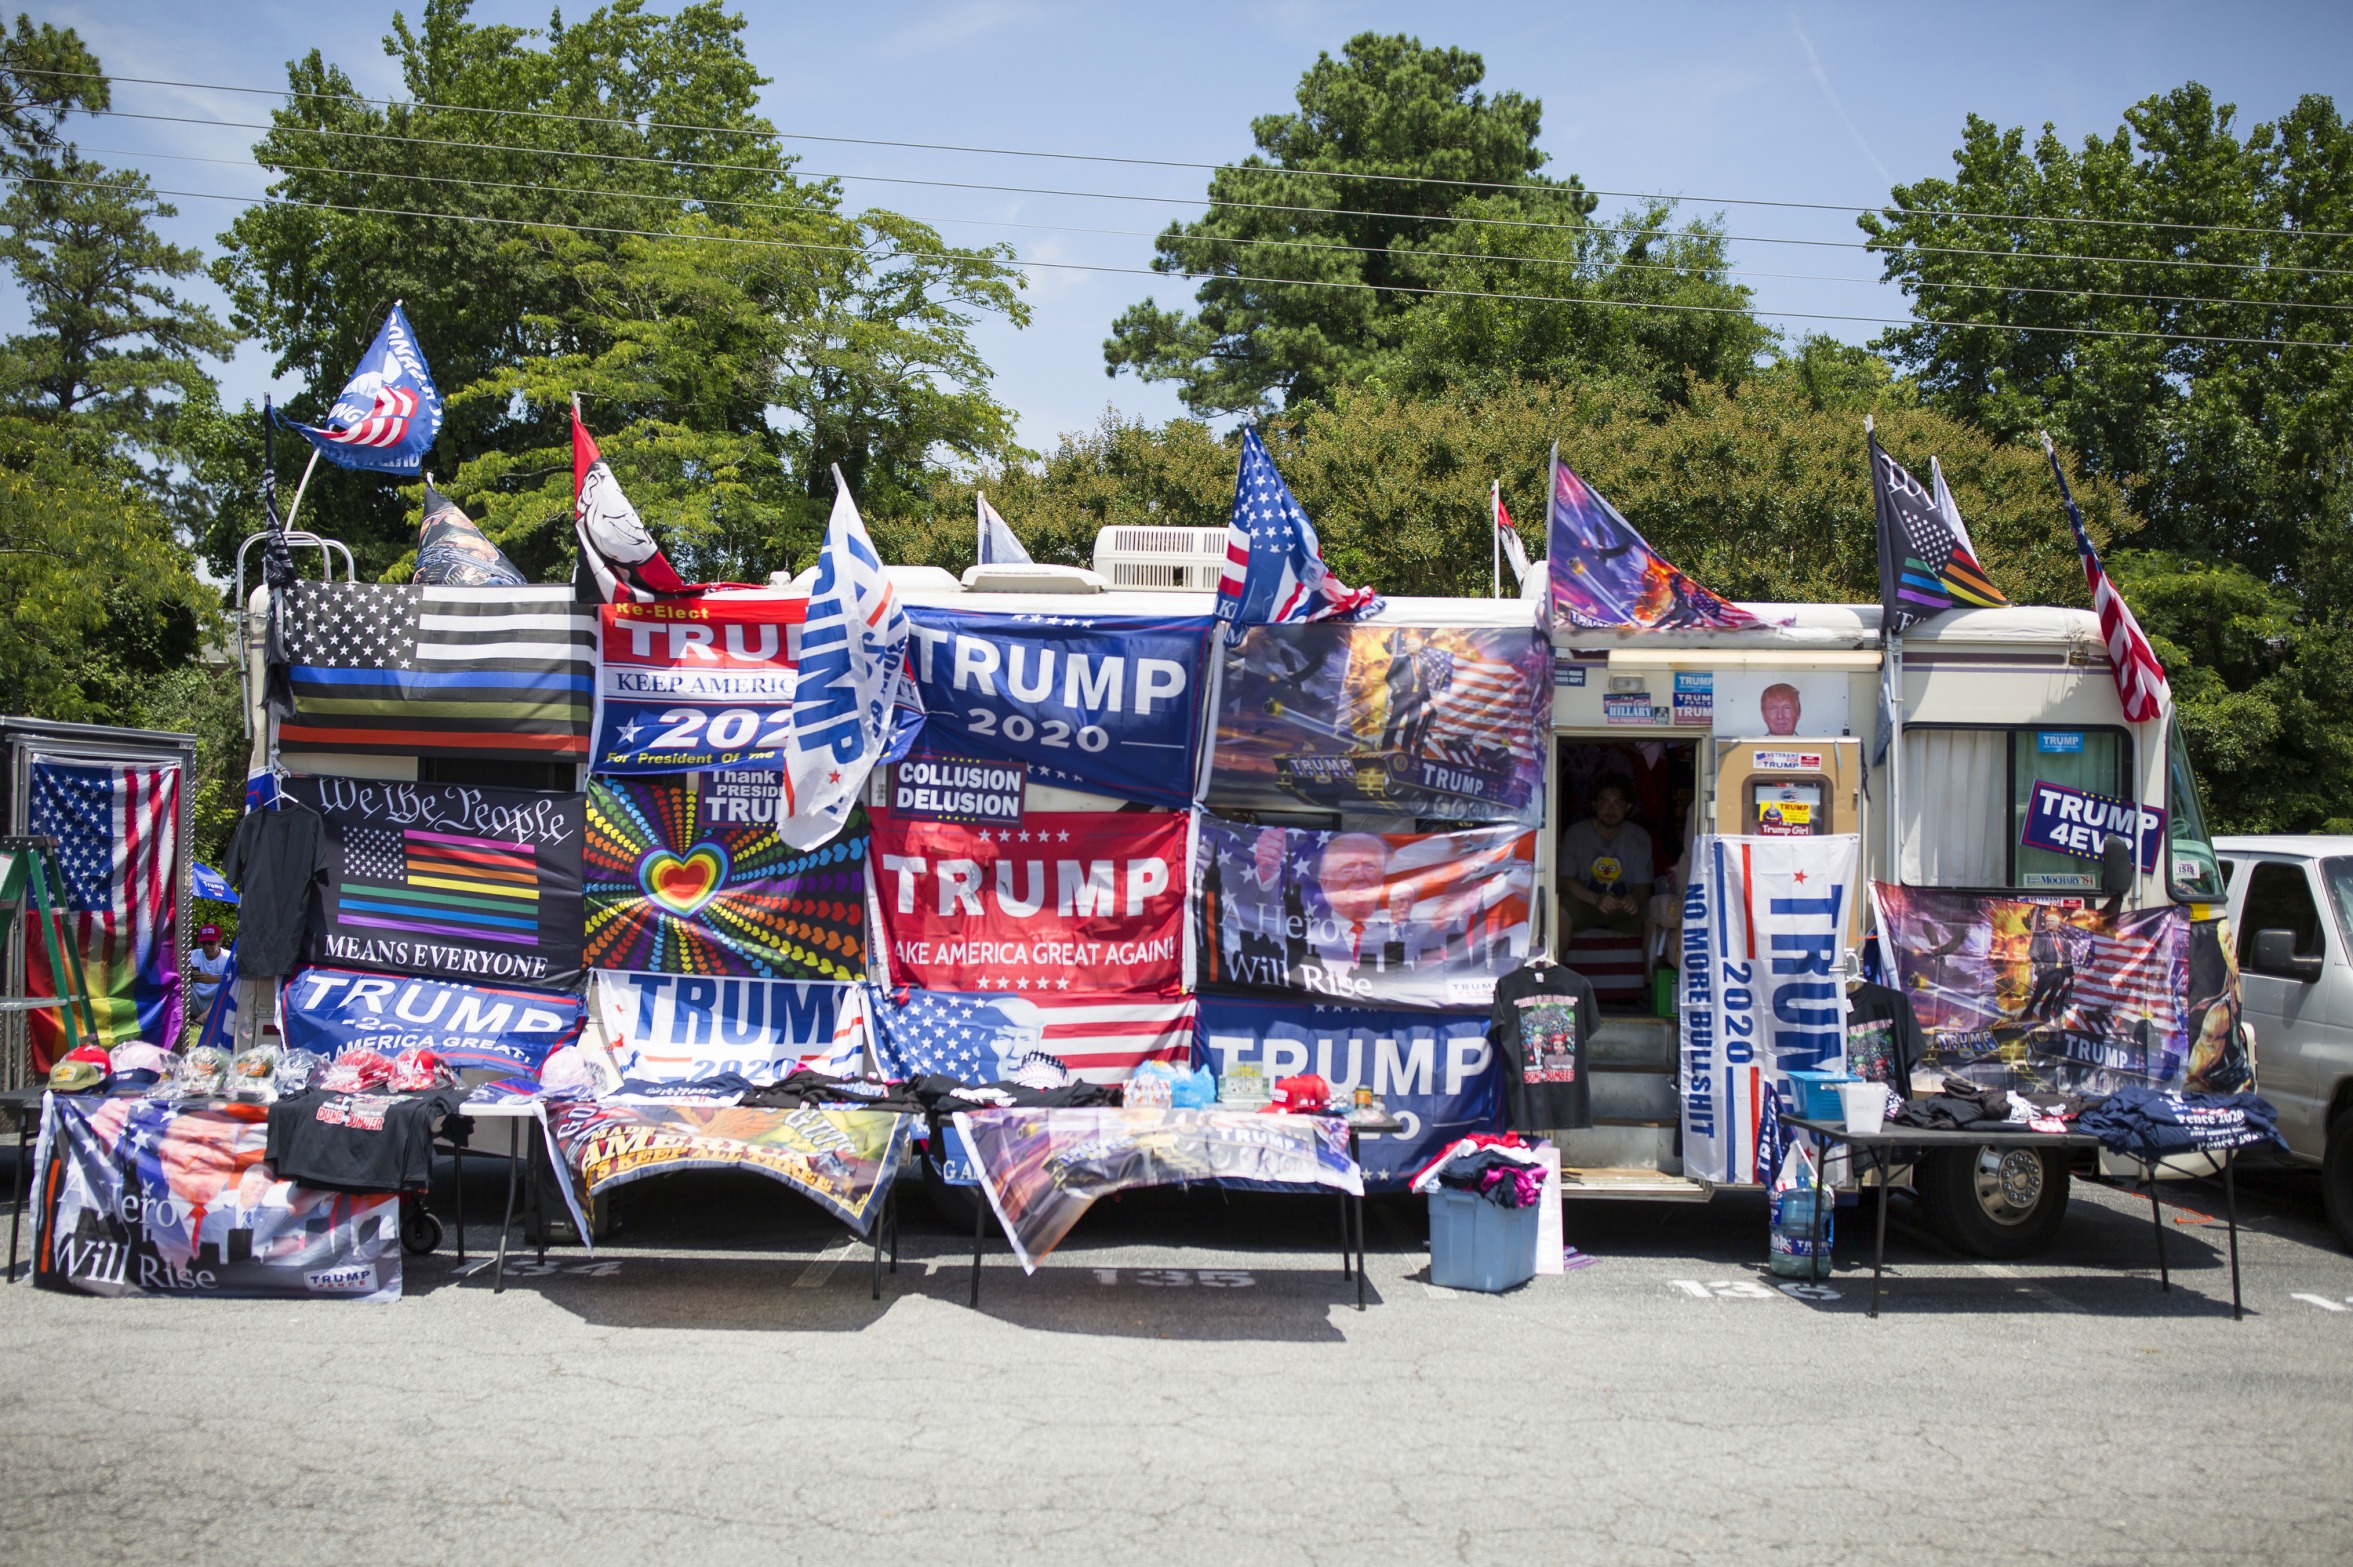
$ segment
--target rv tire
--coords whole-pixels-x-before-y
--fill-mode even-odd
[[[1923,1155],[1916,1176],[1918,1193],[1930,1225],[1950,1244],[1964,1253],[1993,1260],[2013,1259],[2033,1254],[2049,1243],[2062,1223],[2069,1198],[2071,1177],[2065,1159],[2055,1150],[1983,1147],[1929,1151]]]

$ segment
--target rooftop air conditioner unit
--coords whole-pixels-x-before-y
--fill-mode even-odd
[[[1115,590],[1171,590],[1215,592],[1226,563],[1227,529],[1126,525],[1116,525],[1099,530],[1094,551],[1095,568]]]
[[[963,572],[962,585],[969,592],[1020,594],[1090,594],[1103,592],[1108,586],[1097,572],[1073,566],[1037,563],[975,565]]]

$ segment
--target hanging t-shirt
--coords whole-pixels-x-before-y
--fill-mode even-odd
[[[1911,1096],[1911,1075],[1925,1055],[1926,1042],[1909,1001],[1899,990],[1873,983],[1865,983],[1850,991],[1846,1039],[1846,1070],[1855,1077],[1887,1084],[1907,1099]]]
[[[270,1106],[265,1157],[278,1177],[308,1186],[359,1192],[385,1192],[422,1189],[430,1180],[433,1129],[442,1118],[458,1112],[465,1091],[452,1088],[412,1094],[315,1090],[282,1098]]]
[[[1585,1128],[1591,1124],[1589,1088],[1585,1070],[1585,1046],[1598,1012],[1592,984],[1582,975],[1557,963],[1530,963],[1512,971],[1498,982],[1490,1017],[1489,1040],[1504,1065],[1508,1126],[1515,1131]]]
[[[223,873],[240,894],[237,958],[241,978],[276,978],[290,973],[302,963],[312,882],[326,874],[330,864],[323,817],[314,809],[289,800],[279,807],[250,810],[240,822],[222,863]]]

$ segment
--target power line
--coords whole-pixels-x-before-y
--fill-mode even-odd
[[[1588,299],[1567,296],[1456,289],[1400,284],[1185,272],[1187,278],[1214,276],[1237,282],[1273,286],[1643,310],[1688,314],[1766,316],[1777,319],[1830,321],[1888,326],[1923,326],[2071,336],[2266,347],[2345,349],[2353,343],[2078,327],[1901,318],[1643,301]],[[841,254],[867,254],[866,247],[716,234],[702,234],[340,203],[146,187],[145,194],[220,201],[247,207],[272,206],[440,222],[465,222],[520,229],[542,229],[583,236],[629,237]],[[942,251],[942,258],[1018,268],[1136,276],[1170,276],[1147,268],[1036,260],[967,251]],[[0,176],[0,182],[136,191],[143,187],[18,174]]]
[[[1267,172],[1318,178],[1555,195],[1572,190],[1619,199],[1745,206],[1858,214],[1894,211],[1920,216],[2253,235],[2281,238],[2353,238],[2353,232],[2131,219],[1987,212],[1940,208],[1892,208],[1889,203],[1849,204],[1722,196],[1673,196],[1666,193],[1612,190],[1582,185],[1462,180],[1441,177],[1366,173],[855,137],[818,133],[760,130],[536,110],[501,109],[373,97],[356,93],[321,93],[295,89],[264,88],[21,67],[18,74],[59,76],[225,93],[360,103],[375,106],[539,119],[746,137],[753,140],[794,141],[1214,172]]]
[[[1575,233],[1613,232],[1635,237],[1674,237],[1683,230],[1591,222],[1567,223],[1443,214],[1392,213],[1380,211],[1105,192],[858,173],[797,175],[809,180],[854,180],[919,187],[1191,207],[1205,206],[1306,216],[1375,218],[1399,222],[1485,225],[1490,227]],[[2353,276],[2353,269],[2170,257],[2087,256],[2060,252],[2035,252],[1731,234],[1717,236],[1727,242],[1857,250],[1884,257],[1941,255],[2128,266],[2191,267],[2268,275]],[[387,142],[399,144],[659,165],[666,168],[777,175],[786,171],[768,167],[570,149],[534,148],[322,127],[288,127],[187,116],[154,115],[105,110],[110,117]],[[1203,242],[1219,236],[1178,235],[1177,242]],[[600,118],[591,123],[613,125],[621,122]],[[523,111],[451,111],[519,114]]]
[[[1914,286],[1929,289],[2031,294],[2150,303],[2353,313],[2353,303],[2250,299],[2238,296],[2165,295],[2131,291],[2065,288],[1993,281],[1944,282],[1915,279]],[[389,179],[493,190],[546,190],[543,185],[391,170],[363,170],[286,162],[262,165],[251,160],[91,147],[87,151],[107,156],[156,158],[254,170],[310,173],[359,180]],[[1407,250],[1315,240],[1207,235],[1188,242],[1403,257],[1407,259],[1464,261],[1557,267],[1597,265],[1582,258],[1511,255],[1507,253]],[[1791,274],[1611,258],[1607,268],[1667,272],[1688,277],[1746,278],[1879,285],[1884,279],[1847,276]],[[785,212],[805,210],[780,202],[561,187],[562,194],[575,197]],[[1156,239],[1156,232],[1086,228],[995,219],[921,219],[927,225],[950,223],[1054,233]]]

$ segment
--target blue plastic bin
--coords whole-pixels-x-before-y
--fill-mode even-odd
[[[1860,1081],[1847,1073],[1795,1070],[1787,1073],[1796,1100],[1795,1109],[1799,1117],[1816,1120],[1841,1121],[1844,1115],[1839,1092],[1840,1084]]]
[[[1537,1204],[1510,1210],[1471,1192],[1442,1188],[1429,1192],[1431,1282],[1443,1287],[1491,1293],[1509,1290],[1533,1277],[1539,1213]]]

